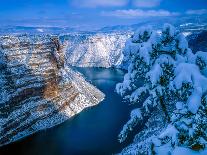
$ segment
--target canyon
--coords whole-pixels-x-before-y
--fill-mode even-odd
[[[96,105],[104,99],[104,94],[96,88],[87,82],[85,80],[80,73],[74,71],[69,67],[65,65],[65,54],[63,50],[64,47],[60,44],[57,37],[48,35],[42,36],[35,35],[31,36],[26,35],[8,36],[0,36],[0,73],[0,99],[1,97],[0,106],[0,146],[4,145],[22,138],[43,129],[49,128],[61,123],[82,111],[84,109]]]
[[[86,33],[82,34],[76,33],[69,34],[51,35],[42,34],[40,35],[2,35],[0,38],[0,89],[0,146],[7,144],[27,136],[41,130],[55,126],[67,120],[73,116],[79,113],[86,108],[96,105],[104,99],[105,95],[93,85],[86,81],[82,74],[74,70],[73,67],[101,67],[108,68],[112,67],[126,69],[127,67],[127,60],[123,60],[124,54],[125,41],[131,36],[131,32],[126,32],[98,33]],[[206,42],[199,42],[199,38],[206,32],[201,32],[190,34],[190,32],[182,31],[186,34],[190,44],[193,48],[197,48],[194,42],[204,43]],[[136,136],[135,142],[146,138],[146,134],[142,136]],[[125,153],[135,146],[131,145],[121,153]],[[206,46],[198,46],[204,48]]]

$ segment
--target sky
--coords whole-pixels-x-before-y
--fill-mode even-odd
[[[124,25],[133,24],[141,20],[154,18],[169,17],[178,18],[182,16],[207,15],[207,0],[0,0],[0,25],[7,25],[30,26],[46,26],[69,27],[89,27],[100,27],[116,25]]]

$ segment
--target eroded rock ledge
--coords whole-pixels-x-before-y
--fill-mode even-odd
[[[65,60],[64,56],[63,47],[59,44],[59,40],[53,36],[36,36],[21,35],[17,36],[1,36],[0,39],[0,112],[0,146],[10,143],[40,130],[54,126],[59,124],[83,110],[85,108],[96,105],[104,98],[104,94],[90,84],[86,82],[82,76],[77,72],[64,65]]]

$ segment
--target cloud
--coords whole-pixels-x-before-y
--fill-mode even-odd
[[[126,6],[128,4],[129,0],[71,0],[72,2],[71,1],[72,5],[73,5],[77,7],[93,8],[100,7],[119,7]]]
[[[133,0],[133,5],[137,6],[135,7],[149,8],[156,7],[160,5],[161,1],[162,0]]]
[[[186,14],[191,15],[200,15],[207,14],[207,9],[201,9],[197,10],[188,10],[187,9]]]
[[[146,17],[159,17],[172,16],[176,16],[180,14],[176,12],[172,12],[165,10],[147,10],[147,11],[140,9],[130,9],[128,10],[121,10],[109,11],[107,12],[105,11],[100,14],[103,16],[107,16],[121,18],[129,18]]]
[[[69,0],[69,2],[73,5],[77,7],[93,8],[100,7],[119,7],[128,6],[126,5],[131,4],[136,7],[143,8],[150,8],[159,6],[162,0]]]

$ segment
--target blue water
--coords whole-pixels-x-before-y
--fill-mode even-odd
[[[119,152],[123,149],[122,148],[132,141],[132,138],[129,138],[127,142],[120,144],[117,139],[117,137],[124,124],[129,118],[130,111],[133,107],[129,106],[127,103],[123,102],[121,97],[114,92],[115,87],[116,83],[123,81],[124,71],[117,69],[91,68],[75,68],[79,71],[85,76],[87,81],[88,81],[94,85],[103,92],[106,96],[104,100],[98,105],[94,107],[85,110],[79,114],[60,125],[53,128],[42,131],[17,142],[11,144],[0,149],[0,154],[11,154],[13,151],[15,154],[28,155],[83,155],[89,155],[93,154],[100,155],[108,155]]]

